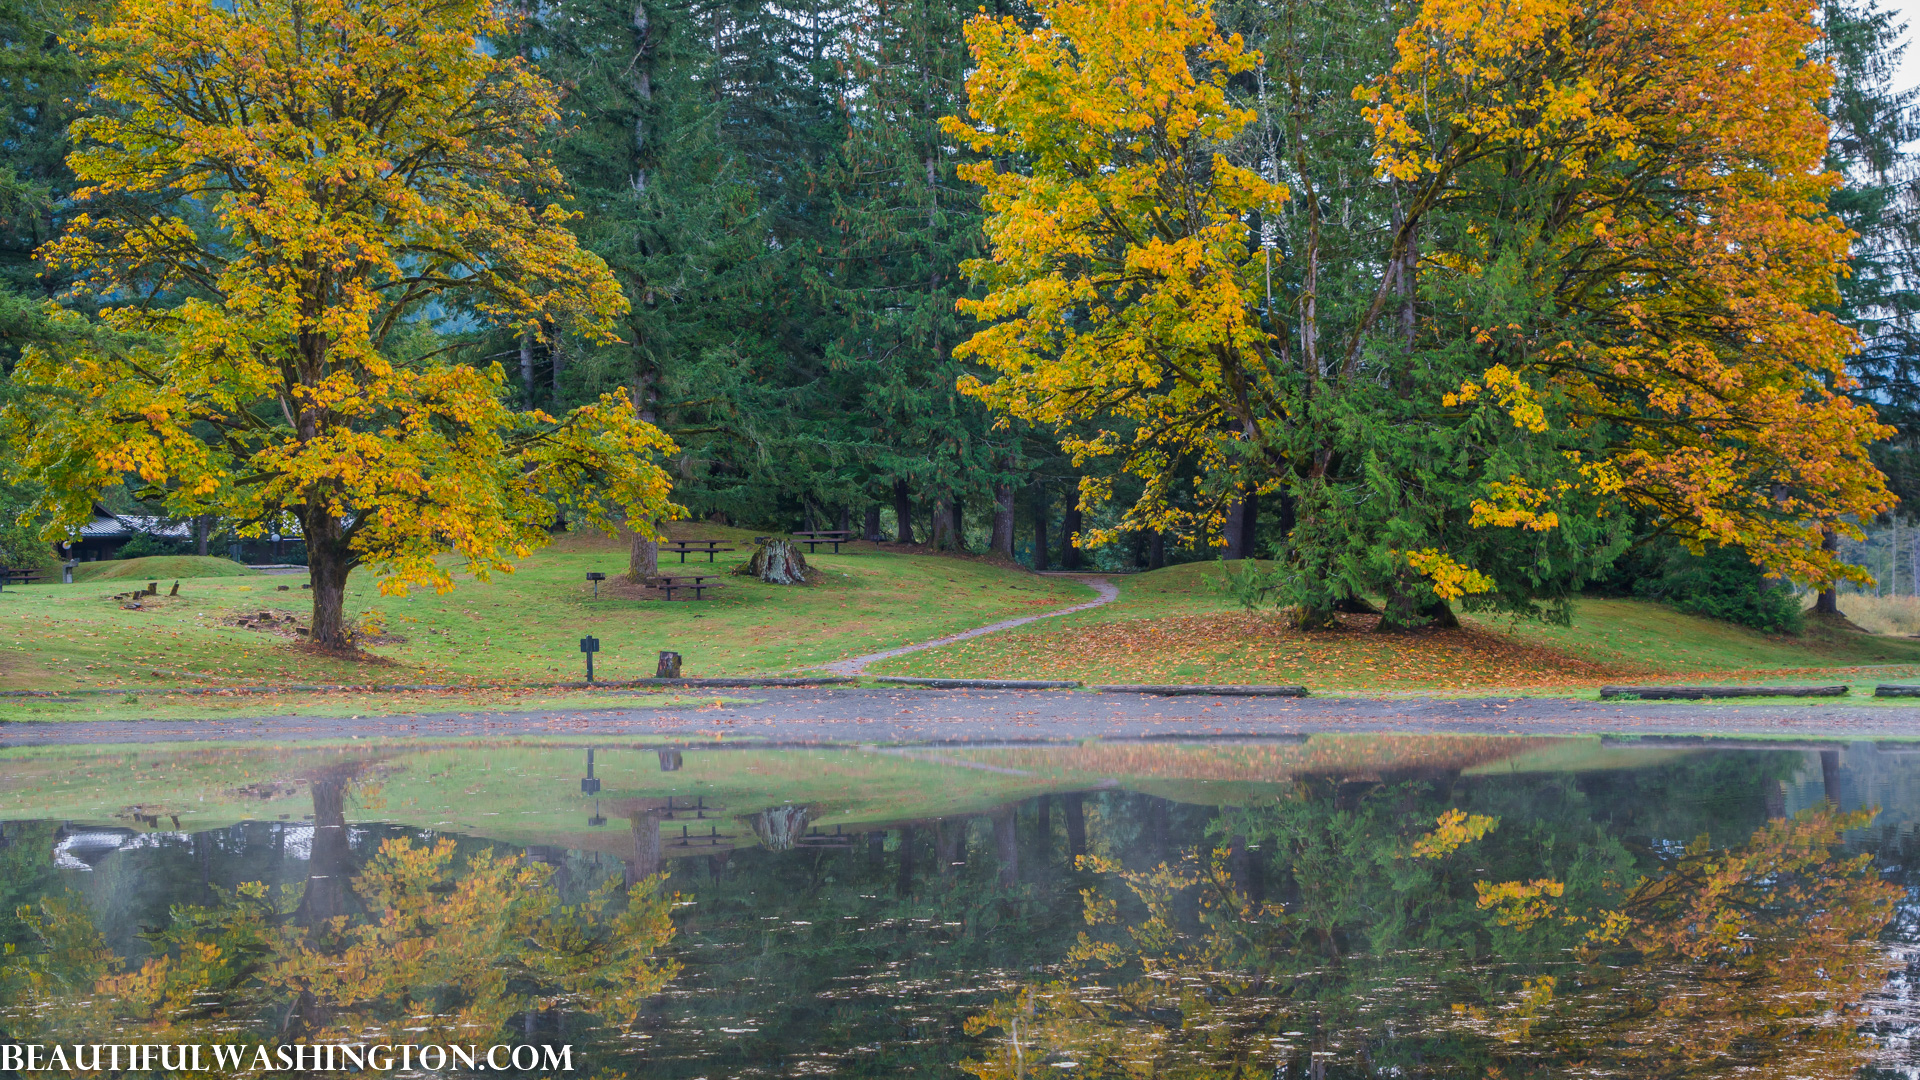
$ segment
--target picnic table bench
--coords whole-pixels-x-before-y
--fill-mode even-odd
[[[9,584],[25,584],[36,583],[40,578],[43,572],[40,568],[0,568],[0,587]]]
[[[717,553],[735,551],[733,547],[719,547],[723,541],[713,540],[677,540],[668,543],[666,550],[680,554],[680,563],[684,564],[688,553],[708,553],[710,563],[714,561]]]
[[[838,530],[816,530],[812,531],[798,531],[791,534],[798,540],[808,545],[809,553],[813,553],[817,544],[832,544],[833,553],[838,554],[839,544],[852,542],[853,535],[850,531]]]
[[[675,589],[691,590],[696,601],[702,599],[702,591],[726,587],[717,579],[722,575],[662,575],[648,579],[648,584],[664,593],[667,600],[671,600]]]

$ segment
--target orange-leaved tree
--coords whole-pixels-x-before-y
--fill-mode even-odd
[[[1893,432],[1845,394],[1855,334],[1832,315],[1852,236],[1825,203],[1840,178],[1824,169],[1829,127],[1820,110],[1832,73],[1807,55],[1818,36],[1811,4],[1741,0],[1612,0],[1598,7],[1558,0],[1425,0],[1398,40],[1393,69],[1355,95],[1368,104],[1382,174],[1403,181],[1454,171],[1449,196],[1474,213],[1530,225],[1527,243],[1504,250],[1492,229],[1458,236],[1443,274],[1476,275],[1509,254],[1549,318],[1469,326],[1486,367],[1443,398],[1443,407],[1486,410],[1522,427],[1579,426],[1606,432],[1563,480],[1670,524],[1688,543],[1736,545],[1781,575],[1824,583],[1865,574],[1822,549],[1823,530],[1886,511],[1893,502],[1865,447]],[[1540,484],[1496,484],[1471,509],[1479,524],[1538,529],[1555,497]]]
[[[563,504],[598,526],[671,517],[668,476],[656,461],[674,445],[615,393],[559,418],[507,409],[501,369],[450,362],[442,336],[480,318],[520,327],[555,321],[601,337],[628,304],[603,261],[579,246],[558,203],[562,179],[536,142],[557,120],[557,91],[519,59],[493,55],[485,43],[508,30],[509,13],[491,0],[128,0],[73,44],[102,70],[70,157],[80,209],[44,258],[76,275],[64,344],[28,352],[14,376],[34,393],[5,413],[20,451],[14,471],[43,484],[54,536],[83,518],[99,489],[130,474],[177,515],[219,514],[251,534],[295,525],[306,546],[313,584],[312,641],[335,649],[351,643],[342,596],[351,569],[375,566],[387,591],[452,583],[436,556],[452,551],[481,578],[540,544]]]
[[[1118,528],[1173,529],[1199,540],[1218,527],[1228,497],[1284,491],[1298,514],[1269,590],[1315,624],[1351,594],[1386,595],[1388,626],[1447,617],[1445,601],[1556,613],[1640,531],[1739,547],[1772,572],[1810,582],[1855,574],[1821,546],[1823,527],[1883,511],[1891,500],[1863,448],[1887,430],[1844,393],[1852,333],[1829,314],[1849,235],[1824,208],[1825,70],[1806,55],[1815,36],[1804,6],[1751,0],[1426,0],[1388,14],[1260,0],[1261,53],[1218,27],[1205,0],[1040,0],[1033,26],[982,16],[970,22],[969,117],[948,130],[992,159],[967,173],[985,188],[991,255],[967,267],[989,292],[962,307],[987,325],[958,351],[998,374],[964,387],[1002,413],[1059,429],[1079,458],[1115,456],[1143,492]],[[1111,487],[1090,482],[1082,497],[1098,502]]]

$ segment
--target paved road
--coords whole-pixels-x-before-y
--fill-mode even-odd
[[[25,722],[0,725],[0,746],[228,740],[290,741],[355,737],[612,736],[661,741],[726,737],[783,743],[984,741],[1374,732],[1784,735],[1807,739],[1920,738],[1920,708],[1875,705],[1617,703],[1531,698],[1429,699],[1336,698],[1278,699],[1188,697],[1036,691],[963,691],[904,689],[778,689],[752,691],[753,700],[734,704],[656,708],[627,706],[628,695],[610,694],[606,708],[442,713],[349,719],[281,715],[242,719],[123,722]]]

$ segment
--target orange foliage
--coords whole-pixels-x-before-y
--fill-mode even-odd
[[[1478,343],[1493,362],[1479,380],[1467,379],[1445,404],[1503,412],[1518,426],[1543,432],[1550,423],[1618,429],[1617,443],[1571,460],[1583,488],[1677,525],[1690,543],[1738,545],[1777,573],[1812,582],[1866,576],[1819,549],[1823,524],[1885,511],[1893,502],[1864,446],[1893,432],[1842,392],[1854,386],[1844,366],[1856,336],[1830,314],[1852,236],[1824,204],[1840,178],[1824,169],[1828,127],[1818,108],[1831,79],[1825,66],[1805,59],[1816,36],[1812,5],[1720,0],[1613,0],[1598,7],[1561,0],[1426,0],[1399,36],[1394,68],[1355,94],[1369,102],[1382,172],[1405,182],[1452,174],[1456,191],[1493,191],[1523,165],[1534,196],[1556,202],[1541,228],[1537,299],[1573,316],[1546,326],[1479,326]],[[1442,259],[1453,274],[1480,273],[1497,253],[1484,230]],[[1476,523],[1540,528],[1533,514],[1476,503]],[[1507,502],[1544,502],[1517,484]],[[1544,402],[1564,403],[1550,422]]]

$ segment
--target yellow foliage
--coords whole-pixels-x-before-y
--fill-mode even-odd
[[[488,0],[128,0],[72,44],[104,71],[76,133],[77,212],[45,258],[103,304],[95,327],[65,311],[66,343],[27,352],[14,377],[40,393],[5,412],[21,453],[13,471],[44,484],[53,540],[87,516],[97,491],[131,473],[182,516],[214,513],[254,533],[297,525],[315,575],[315,641],[345,643],[337,596],[352,566],[377,565],[387,591],[453,584],[435,555],[452,551],[480,578],[544,543],[559,503],[574,503],[597,525],[670,516],[667,477],[654,460],[675,447],[618,392],[562,419],[507,409],[503,371],[408,354],[399,341],[427,304],[467,308],[512,327],[574,330],[604,340],[627,303],[607,267],[566,228],[573,215],[541,197],[560,194],[560,175],[535,142],[558,121],[557,91],[520,60],[482,47],[511,29],[507,9]]]
[[[1237,38],[1220,35],[1207,4],[1198,0],[1039,0],[1032,30],[1013,18],[976,17],[965,30],[977,66],[968,81],[970,123],[949,117],[946,131],[992,159],[961,168],[961,176],[984,187],[990,257],[965,264],[988,293],[958,305],[986,327],[954,351],[1001,374],[993,383],[963,377],[960,389],[1011,416],[1055,427],[1102,410],[1140,422],[1129,443],[1110,431],[1062,436],[1075,461],[1116,452],[1148,483],[1148,495],[1114,529],[1087,531],[1084,543],[1099,544],[1121,529],[1214,530],[1223,516],[1220,504],[1189,513],[1170,506],[1172,457],[1197,446],[1209,468],[1228,468],[1226,423],[1245,431],[1258,423],[1248,384],[1272,378],[1262,359],[1266,336],[1252,310],[1257,284],[1245,216],[1279,211],[1287,189],[1227,160],[1221,151],[1254,117],[1228,100],[1227,82],[1259,61]],[[1081,500],[1090,505],[1108,492],[1088,482]],[[1030,163],[1025,173],[995,164],[1011,158]]]
[[[1842,396],[1853,385],[1844,365],[1856,339],[1830,312],[1852,235],[1824,204],[1840,178],[1825,170],[1827,67],[1805,59],[1817,32],[1807,3],[1756,4],[1743,0],[1614,0],[1600,9],[1566,0],[1423,0],[1399,35],[1393,68],[1357,91],[1374,128],[1379,171],[1401,181],[1472,174],[1472,161],[1492,151],[1524,157],[1529,175],[1556,178],[1563,226],[1538,238],[1571,273],[1534,283],[1542,302],[1579,310],[1591,337],[1562,332],[1540,341],[1516,325],[1481,329],[1476,341],[1506,359],[1443,399],[1447,408],[1474,403],[1484,391],[1526,431],[1548,430],[1542,402],[1553,396],[1583,423],[1615,423],[1624,436],[1608,455],[1580,466],[1590,490],[1677,525],[1693,542],[1738,545],[1779,574],[1819,582],[1862,575],[1820,548],[1822,526],[1883,513],[1892,500],[1864,447],[1892,432],[1869,409]],[[1475,525],[1532,524],[1499,498],[1475,511]],[[1468,244],[1442,266],[1480,265],[1493,253]],[[1688,192],[1676,211],[1669,192]]]
[[[1475,882],[1479,908],[1494,910],[1497,924],[1525,931],[1542,919],[1554,914],[1555,908],[1548,898],[1558,899],[1566,890],[1562,883],[1548,879],[1539,879],[1529,882],[1509,881],[1496,884]]]
[[[1480,839],[1498,825],[1498,818],[1475,814],[1471,816],[1455,807],[1440,815],[1433,831],[1417,839],[1410,850],[1410,855],[1415,858],[1441,859],[1451,854],[1466,844]]]
[[[1495,587],[1493,580],[1481,572],[1460,564],[1438,549],[1429,548],[1404,553],[1409,565],[1416,571],[1430,579],[1435,594],[1443,600],[1452,600],[1468,594],[1487,592]]]

